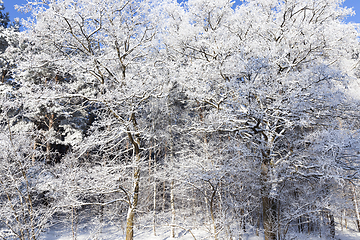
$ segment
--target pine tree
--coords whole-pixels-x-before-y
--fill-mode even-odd
[[[3,28],[7,28],[9,26],[10,20],[9,14],[8,12],[4,12],[5,9],[4,4],[2,0],[0,0],[0,26],[5,27]]]

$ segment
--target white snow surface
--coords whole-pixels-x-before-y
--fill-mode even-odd
[[[153,233],[152,227],[141,229],[135,229],[134,240],[168,240],[172,239],[189,240],[194,240],[194,237],[198,240],[214,239],[205,228],[190,229],[194,236],[190,232],[183,229],[176,228],[176,238],[170,238],[170,227],[168,226],[156,227],[156,237]],[[115,227],[108,227],[97,231],[87,232],[84,230],[79,232],[75,238],[73,237],[71,232],[65,234],[63,230],[58,230],[52,229],[45,234],[44,234],[42,239],[51,240],[70,240],[74,239],[79,240],[111,240],[116,239],[118,240],[125,239],[124,231]],[[360,233],[356,231],[354,226],[350,225],[349,228],[341,230],[339,226],[336,229],[336,235],[335,240],[360,240]],[[329,236],[325,235],[321,237],[315,234],[295,233],[294,232],[288,234],[286,239],[293,240],[300,240],[304,239],[309,240],[318,240],[329,239]],[[241,240],[263,240],[264,238],[263,233],[258,236],[252,233],[244,233]],[[219,239],[226,239],[220,237]]]

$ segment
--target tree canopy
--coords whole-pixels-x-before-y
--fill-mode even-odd
[[[323,234],[335,238],[335,222],[344,217],[356,219],[360,231],[360,223],[356,194],[359,176],[359,97],[354,94],[359,89],[359,35],[357,25],[343,21],[352,11],[341,6],[342,0],[249,0],[234,8],[231,0],[191,0],[181,3],[170,0],[31,0],[23,7],[31,11],[33,18],[22,22],[26,30],[20,33],[14,25],[8,28],[9,16],[1,14],[1,39],[4,43],[1,55],[2,80],[0,86],[0,142],[2,151],[0,157],[0,237],[14,239],[40,239],[43,233],[58,224],[75,239],[79,229],[90,229],[93,237],[100,235],[103,229],[113,225],[122,228],[127,240],[132,240],[137,230],[152,225],[155,235],[157,226],[169,226],[171,237],[175,237],[177,227],[191,232],[192,227],[207,229],[209,240],[241,238],[247,231],[256,234],[262,231],[266,240],[287,239],[296,231]]]

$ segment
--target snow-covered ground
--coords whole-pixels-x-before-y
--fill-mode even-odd
[[[108,227],[101,230],[96,228],[89,231],[83,230],[78,233],[75,240],[111,240],[115,239],[120,240],[125,238],[123,230],[115,227]],[[156,227],[156,236],[154,236],[152,228],[135,229],[134,240],[170,240],[170,229],[168,226]],[[183,240],[202,240],[213,239],[209,233],[205,228],[190,229],[191,233],[183,229],[177,228],[176,231],[176,239]],[[336,240],[360,240],[360,233],[356,231],[354,227],[350,225],[349,228],[341,230],[340,227],[336,229]],[[72,240],[74,238],[71,232],[65,233],[64,230],[58,230],[52,229],[44,234],[42,239],[51,240]],[[321,237],[313,233],[309,235],[308,234],[294,233],[288,233],[286,240],[300,240],[304,239],[309,240],[318,240],[329,239],[329,237],[325,235]],[[252,233],[244,233],[241,240],[262,240],[264,239],[263,235],[257,236]]]

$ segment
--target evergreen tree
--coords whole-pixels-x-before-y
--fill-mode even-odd
[[[0,26],[1,26],[5,28],[7,28],[10,22],[9,14],[8,12],[4,12],[5,9],[4,4],[2,0],[0,0]]]

